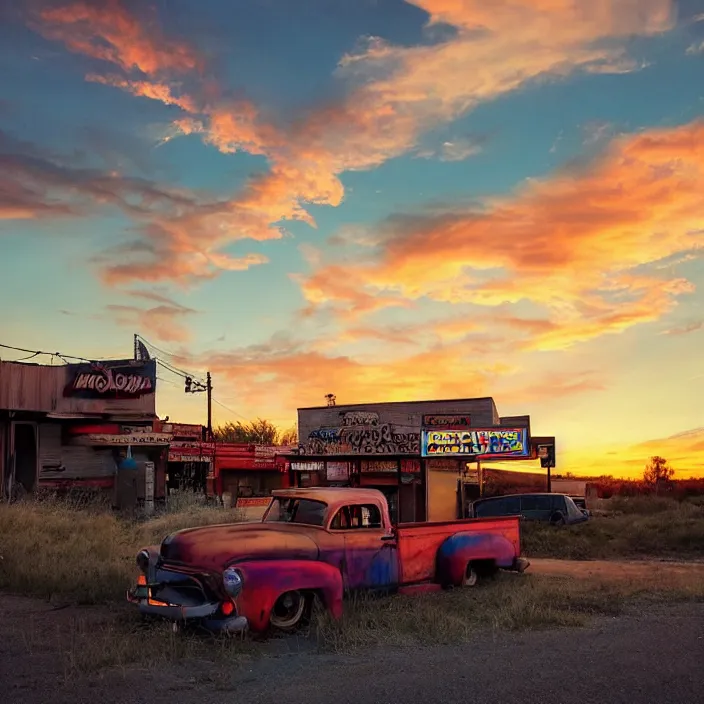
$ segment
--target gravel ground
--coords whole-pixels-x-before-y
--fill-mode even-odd
[[[77,609],[55,609],[43,602],[3,595],[0,599],[0,700],[6,704],[167,704],[242,702],[249,704],[368,704],[428,704],[441,703],[564,704],[615,703],[642,704],[669,701],[698,704],[704,701],[704,604],[685,604],[653,607],[645,612],[617,618],[597,619],[587,629],[516,633],[487,632],[467,644],[418,649],[377,651],[361,657],[321,655],[309,652],[293,653],[231,663],[189,662],[156,670],[136,667],[92,677],[69,677],[57,652],[66,645],[61,636]],[[103,610],[80,608],[80,619],[98,624],[107,617]]]

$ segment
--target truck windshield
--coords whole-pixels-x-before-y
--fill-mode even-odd
[[[317,526],[322,526],[324,522],[325,511],[327,507],[325,503],[313,500],[276,497],[272,502],[268,510],[263,519],[263,522],[285,522],[303,524]]]

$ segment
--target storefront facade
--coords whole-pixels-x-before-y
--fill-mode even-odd
[[[167,491],[178,490],[186,490],[198,493],[206,493],[207,489],[208,478],[213,476],[215,449],[215,443],[206,439],[206,429],[203,425],[191,424],[173,423],[165,421],[160,421],[154,424],[162,433],[169,435],[170,439],[167,468]]]
[[[131,446],[138,461],[159,463],[164,445],[144,443],[155,419],[156,366],[154,361],[112,360],[103,362],[62,365],[42,365],[0,361],[0,473],[2,477],[1,494],[7,496],[34,492],[37,488],[60,489],[78,486],[107,489],[112,488],[121,453]]]
[[[299,451],[289,456],[289,480],[293,486],[361,486],[377,488],[387,496],[394,520],[404,523],[420,521],[450,520],[466,514],[466,505],[482,493],[482,461],[535,459],[537,455],[530,441],[530,416],[500,417],[492,397],[483,398],[332,406],[298,409]]]
[[[283,456],[290,448],[251,444],[225,443],[217,442],[215,446],[213,492],[228,504],[246,510],[248,517],[260,515],[268,504],[272,489],[288,487],[287,463]]]

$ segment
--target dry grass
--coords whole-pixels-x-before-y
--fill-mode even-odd
[[[671,499],[652,497],[619,498],[613,505],[610,515],[593,517],[586,523],[564,528],[555,528],[544,524],[528,523],[522,525],[523,550],[528,556],[568,559],[605,559],[643,557],[664,557],[697,558],[704,557],[704,507],[690,502],[678,502]]]
[[[699,574],[683,575],[676,581],[654,575],[652,580],[632,579],[598,579],[583,580],[566,577],[504,574],[490,584],[470,590],[455,590],[412,597],[396,596],[386,599],[359,600],[347,606],[343,619],[338,624],[323,615],[317,620],[316,633],[321,649],[345,652],[376,646],[413,646],[464,642],[477,633],[488,629],[519,630],[585,625],[594,615],[616,616],[623,613],[628,607],[657,602],[704,600],[704,585]]]
[[[73,601],[84,604],[102,603],[124,599],[125,590],[135,576],[134,559],[139,547],[161,542],[165,535],[179,529],[201,525],[240,520],[236,511],[193,505],[176,512],[170,512],[146,521],[124,521],[110,511],[97,508],[87,510],[70,502],[46,500],[41,502],[25,502],[0,506],[0,589],[46,598]]]

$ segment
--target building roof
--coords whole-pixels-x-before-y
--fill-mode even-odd
[[[449,404],[482,401],[490,401],[494,403],[493,397],[477,397],[473,398],[437,399],[414,400],[366,403],[344,404],[337,404],[334,406],[323,405],[310,407],[303,407],[296,409],[299,411],[324,409],[329,408],[333,409],[364,408],[380,406],[392,406],[419,405],[435,403],[444,403]]]

